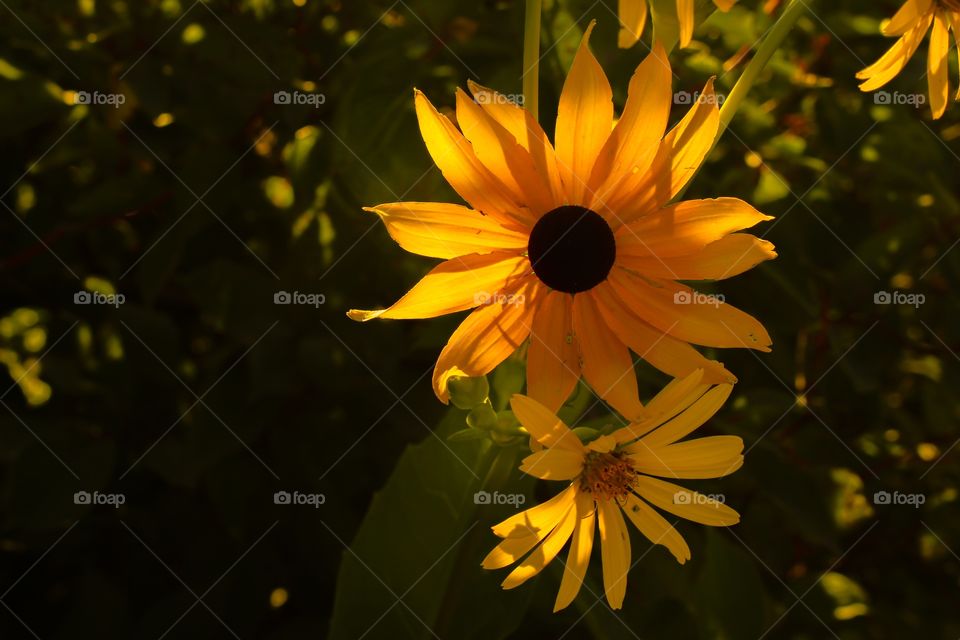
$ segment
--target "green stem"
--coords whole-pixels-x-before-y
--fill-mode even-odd
[[[773,26],[731,91],[720,110],[720,123],[716,138],[718,141],[733,118],[741,103],[753,85],[759,75],[807,7],[806,3],[802,0],[793,0]]]
[[[538,97],[539,75],[541,16],[541,0],[526,0],[523,59],[523,84],[524,106],[533,116],[534,120],[538,120]]]

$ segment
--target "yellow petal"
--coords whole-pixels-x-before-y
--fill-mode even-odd
[[[517,142],[528,151],[541,178],[548,184],[554,200],[554,206],[561,206],[566,200],[561,181],[554,149],[547,136],[530,112],[516,105],[505,96],[468,79],[468,87],[476,100],[487,114],[513,135]]]
[[[763,221],[773,220],[772,216],[765,215],[737,197],[684,201],[668,206],[653,214],[644,216],[617,230],[617,255],[652,259],[691,255],[734,232],[749,228]]]
[[[638,397],[637,380],[632,359],[627,347],[605,323],[593,298],[593,291],[575,295],[573,307],[573,325],[581,350],[583,376],[596,394],[629,420],[641,415],[643,407]]]
[[[593,500],[589,495],[580,493],[577,499],[577,507],[578,519],[571,537],[571,542],[559,590],[553,611],[556,612],[565,608],[574,600],[582,585],[590,560],[593,544],[596,516],[596,512]]]
[[[563,509],[556,514],[556,518],[549,526],[539,529],[534,533],[523,536],[511,536],[506,538],[495,547],[483,560],[481,566],[486,569],[498,569],[509,565],[523,557],[538,543],[543,540],[560,526],[561,526],[570,513],[576,513],[573,500],[567,500]]]
[[[924,15],[931,11],[933,7],[933,0],[907,0],[895,14],[891,19],[881,30],[884,35],[889,36],[900,36],[910,29]]]
[[[938,119],[942,116],[946,108],[949,98],[948,58],[950,43],[949,27],[943,11],[938,10],[935,15],[930,38],[927,66],[928,84],[933,118]]]
[[[474,253],[482,254],[498,250],[513,250],[520,252],[525,251],[529,238],[526,234],[504,228],[492,218],[481,213],[460,205],[440,203],[396,202],[363,209],[378,214],[392,237],[406,251],[424,256],[447,259]]]
[[[534,275],[521,280],[519,286],[502,290],[491,294],[490,301],[483,304],[466,318],[452,335],[440,355],[434,370],[433,385],[437,397],[445,404],[449,401],[447,383],[452,375],[476,377],[486,375],[518,349],[528,336],[534,312],[537,306],[538,292],[543,289]]]
[[[732,391],[732,385],[724,384],[715,386],[699,398],[683,412],[644,437],[645,445],[654,449],[674,443],[688,435],[701,426],[714,415],[724,405]]]
[[[623,266],[651,278],[714,281],[730,278],[748,271],[764,261],[771,260],[778,256],[772,243],[749,234],[732,234],[708,245],[696,253],[687,256],[643,258],[624,256],[619,260]]]
[[[664,447],[650,448],[643,439],[625,448],[638,472],[645,474],[669,478],[686,479],[702,479],[723,477],[739,469],[743,462],[742,451],[744,442],[737,436],[711,436],[673,444]]]
[[[680,33],[680,44],[681,48],[686,48],[691,41],[695,25],[695,13],[694,0],[677,0],[677,10]]]
[[[554,208],[554,201],[548,185],[537,171],[529,152],[518,144],[515,137],[465,94],[462,90],[458,89],[456,95],[457,121],[464,135],[471,143],[476,155],[486,168],[508,188],[514,200],[530,209],[536,217]]]
[[[615,228],[619,224],[616,211],[607,211],[605,205],[608,195],[616,191],[624,181],[645,172],[657,151],[667,125],[672,97],[672,72],[667,54],[660,42],[656,41],[651,52],[637,68],[629,83],[626,103],[622,114],[598,156],[590,177],[589,188],[593,193],[591,200],[591,209],[602,213]]]
[[[618,0],[618,17],[620,24],[620,28],[618,36],[618,47],[623,48],[630,48],[637,42],[642,35],[645,25],[648,11],[647,0]]]
[[[540,540],[553,529],[574,502],[578,494],[575,485],[571,485],[548,501],[540,504],[508,518],[492,528],[494,534],[502,538],[523,538],[541,533]]]
[[[579,520],[576,508],[570,508],[560,523],[534,551],[505,578],[501,585],[505,589],[512,589],[522,584],[539,573],[548,564],[553,560],[570,538],[576,525]]]
[[[510,194],[508,190],[477,158],[470,144],[446,117],[438,112],[422,92],[415,91],[415,106],[422,137],[432,158],[451,187],[474,208],[512,228],[523,229],[529,227],[534,221],[529,211],[521,209],[520,204]]]
[[[698,99],[683,118],[664,138],[650,166],[646,172],[624,182],[607,201],[608,207],[617,212],[622,223],[629,223],[639,217],[659,210],[677,195],[700,166],[713,145],[719,125],[719,114],[718,103],[711,78],[707,83]]]
[[[588,44],[595,22],[591,22],[584,35],[563,87],[559,102],[555,136],[557,160],[561,178],[570,204],[587,206],[589,197],[587,188],[594,162],[610,133],[613,121],[612,92],[608,81],[600,65],[590,50]]]
[[[522,426],[541,444],[548,447],[563,449],[581,454],[584,452],[584,446],[576,435],[570,430],[568,426],[549,409],[539,402],[530,397],[516,394],[511,397],[511,408]]]
[[[390,308],[378,310],[349,310],[347,316],[356,321],[367,321],[375,318],[396,319],[430,318],[476,307],[495,293],[515,286],[518,279],[530,272],[529,260],[511,253],[495,252],[486,255],[471,254],[449,260],[435,267],[405,295]]]
[[[738,523],[740,518],[737,512],[716,499],[665,481],[647,476],[641,476],[636,481],[635,490],[646,500],[658,508],[682,518],[709,526],[730,526]]]
[[[673,526],[651,507],[634,495],[629,494],[622,504],[623,509],[627,516],[640,532],[653,543],[666,546],[680,564],[684,564],[691,556],[690,550],[686,542]]]
[[[644,412],[644,417],[641,421],[629,424],[611,434],[619,445],[636,439],[663,424],[686,409],[702,396],[710,385],[703,383],[704,372],[702,369],[698,369],[681,378],[675,378],[656,395],[647,405]]]
[[[583,468],[584,454],[580,452],[557,448],[548,448],[525,457],[521,463],[520,470],[529,475],[546,480],[570,480],[579,476]]]
[[[706,296],[684,285],[667,280],[658,280],[638,277],[622,269],[613,269],[608,280],[625,307],[647,323],[679,340],[701,345],[722,348],[749,348],[769,352],[771,343],[770,336],[759,322],[751,316],[724,302],[722,298]]]
[[[674,377],[683,377],[699,369],[704,369],[704,382],[736,382],[736,377],[724,368],[721,363],[706,358],[687,343],[672,337],[646,323],[626,308],[618,294],[614,292],[608,280],[592,290],[607,324],[629,347],[632,351],[658,369]]]
[[[605,500],[597,502],[600,535],[604,590],[611,609],[621,609],[626,592],[627,577],[631,564],[631,551],[629,535],[619,508],[613,501]]]
[[[714,0],[715,5],[722,11],[725,12],[729,11],[734,5],[736,2],[736,0]]]
[[[885,85],[891,80],[904,68],[919,46],[933,19],[933,13],[929,12],[920,18],[912,28],[908,31],[879,59],[873,64],[855,74],[858,79],[865,80],[859,86],[860,90],[866,92],[873,91]]]
[[[579,348],[573,331],[572,318],[573,295],[558,291],[550,291],[543,299],[534,317],[527,357],[527,393],[541,402],[552,411],[558,410],[566,401],[576,386],[581,374],[579,356]]]

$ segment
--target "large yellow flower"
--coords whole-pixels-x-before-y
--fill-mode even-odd
[[[392,237],[407,251],[444,260],[389,309],[348,311],[353,320],[427,318],[475,308],[450,338],[436,365],[432,384],[439,399],[448,401],[447,381],[454,375],[480,376],[489,372],[529,339],[526,392],[555,411],[567,399],[581,375],[599,395],[630,419],[641,413],[630,350],[673,378],[703,368],[711,382],[736,381],[720,363],[703,358],[690,344],[769,350],[770,338],[759,321],[723,302],[700,294],[676,280],[718,280],[739,274],[776,255],[771,243],[737,231],[771,218],[734,198],[685,201],[668,206],[703,161],[717,134],[719,117],[712,82],[678,125],[664,137],[671,101],[671,69],[660,45],[638,66],[629,84],[626,106],[615,126],[610,84],[587,45],[592,24],[584,37],[562,90],[556,126],[556,151],[530,113],[489,89],[470,84],[475,101],[458,91],[456,109],[460,131],[419,92],[415,94],[416,111],[427,149],[451,186],[471,205],[408,202],[384,204],[369,209],[380,216]]]
[[[618,39],[619,48],[628,48],[633,46],[639,39],[644,29],[648,13],[647,0],[619,0],[618,9],[620,28]],[[692,39],[695,23],[695,0],[676,0],[677,13],[680,32],[680,46],[686,48]],[[713,0],[715,5],[721,10],[725,12],[730,10],[737,0]]]
[[[860,86],[861,90],[867,92],[881,88],[899,74],[919,47],[928,30],[932,26],[927,63],[927,74],[929,97],[934,119],[939,119],[945,111],[949,98],[948,59],[951,28],[960,43],[960,0],[907,0],[900,9],[882,29],[883,35],[900,37],[897,42],[876,62],[857,73],[857,78],[865,81]],[[960,100],[960,91],[955,98]]]
[[[568,487],[552,499],[516,515],[493,527],[493,532],[503,540],[486,557],[481,566],[494,570],[521,561],[501,584],[506,590],[516,587],[538,574],[571,541],[554,611],[567,607],[579,592],[593,549],[595,523],[599,524],[604,591],[611,608],[621,608],[632,558],[630,540],[623,513],[649,541],[664,545],[682,565],[692,554],[684,539],[653,506],[681,518],[711,526],[729,526],[739,522],[739,515],[719,499],[701,494],[658,478],[685,479],[717,478],[728,475],[742,466],[743,441],[736,436],[713,436],[678,442],[714,415],[731,393],[731,385],[710,386],[703,383],[703,371],[698,371],[683,379],[672,382],[648,404],[648,417],[584,445],[563,422],[535,400],[514,395],[511,406],[522,424],[544,448],[525,458],[520,469],[541,479],[568,482]]]

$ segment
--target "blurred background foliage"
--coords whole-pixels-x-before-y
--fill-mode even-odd
[[[740,381],[729,404],[706,431],[742,435],[750,449],[742,471],[700,490],[721,491],[744,518],[739,527],[714,532],[682,523],[694,560],[679,567],[661,547],[650,550],[632,572],[625,608],[616,617],[587,591],[563,614],[549,614],[559,579],[558,565],[515,592],[499,591],[500,572],[481,572],[478,560],[494,541],[487,528],[511,509],[475,506],[472,465],[494,454],[487,441],[450,442],[441,439],[464,428],[465,411],[440,406],[430,390],[428,370],[458,319],[356,325],[343,316],[347,307],[389,304],[431,265],[400,250],[363,206],[401,199],[455,201],[420,141],[411,101],[414,86],[447,110],[469,77],[508,94],[520,93],[522,8],[520,0],[442,1],[243,0],[239,1],[6,0],[0,8],[0,216],[0,359],[8,373],[0,398],[0,638],[89,638],[521,637],[676,638],[957,638],[960,523],[957,514],[958,328],[959,229],[960,110],[932,123],[927,107],[882,104],[857,90],[853,75],[892,44],[877,29],[901,4],[895,0],[815,2],[767,69],[687,195],[744,197],[778,219],[761,229],[782,257],[714,289],[764,322],[774,339],[773,354],[720,353]],[[553,0],[545,3],[541,117],[549,132],[566,69],[588,19],[600,21],[592,45],[612,80],[617,106],[646,45],[617,51],[614,0]],[[693,47],[674,54],[675,90],[693,93],[713,74],[720,92],[730,91],[753,45],[782,8],[777,1],[742,0],[729,14],[715,14],[698,29]],[[888,90],[925,94],[925,47]],[[504,488],[540,500],[552,490],[508,472],[502,468]],[[273,504],[278,490],[325,494],[321,508]],[[74,504],[77,490],[124,494],[120,508]],[[922,507],[874,504],[877,491],[924,495]],[[277,291],[323,294],[324,305],[275,305]],[[924,305],[874,304],[880,291],[924,294]],[[122,106],[74,104],[79,91],[124,95]],[[322,105],[274,104],[277,90],[325,96]],[[493,378],[496,403],[517,382],[515,363]],[[118,306],[73,303],[83,291],[125,297]],[[665,381],[641,364],[642,395],[649,397]],[[600,594],[598,565],[589,588]],[[635,535],[635,558],[648,549]]]

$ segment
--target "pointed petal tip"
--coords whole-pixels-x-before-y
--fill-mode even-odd
[[[359,322],[365,322],[378,317],[383,314],[386,310],[371,310],[349,309],[346,314],[349,319]]]

